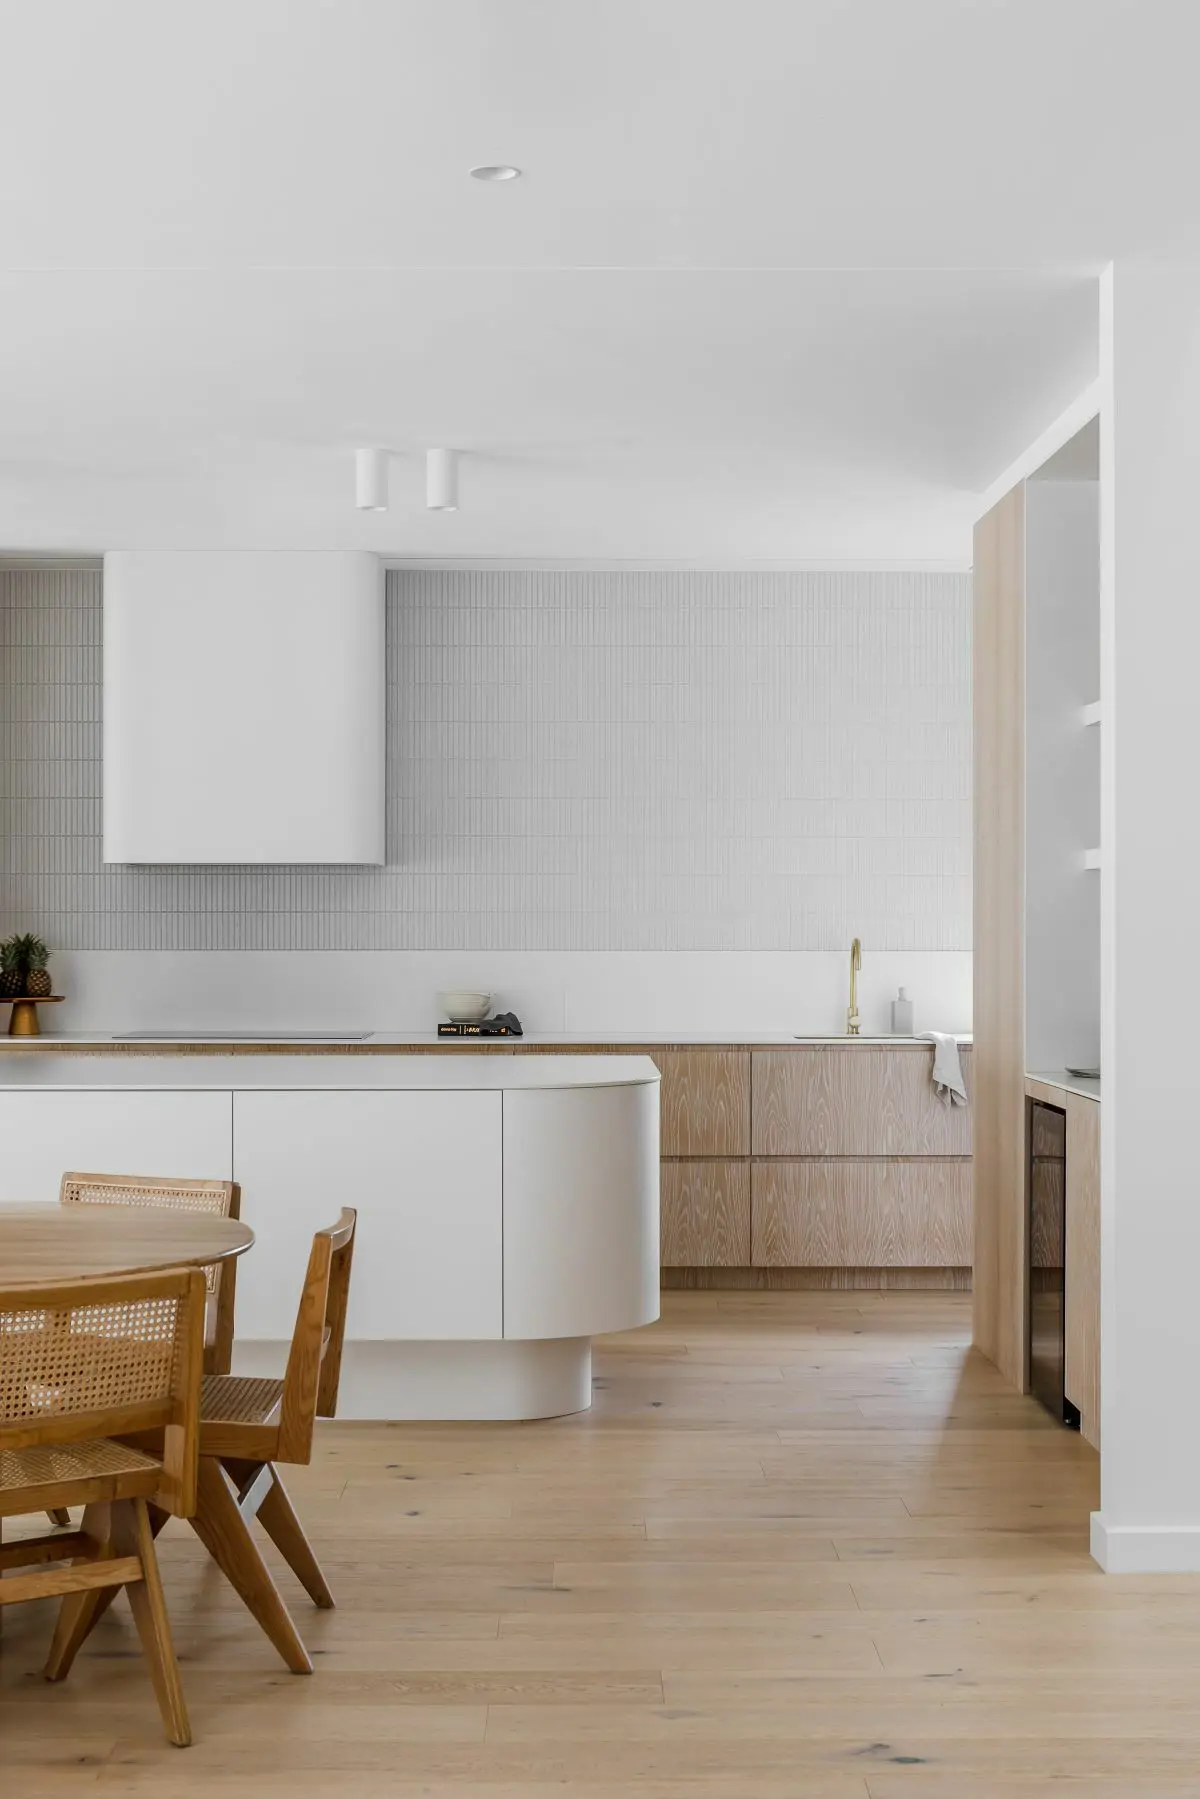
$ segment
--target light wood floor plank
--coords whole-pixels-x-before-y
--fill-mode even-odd
[[[290,1482],[295,1505],[340,1601],[332,1613],[313,1609],[268,1545],[265,1552],[316,1666],[309,1682],[287,1675],[184,1525],[161,1538],[162,1571],[196,1743],[183,1757],[163,1742],[126,1607],[106,1615],[61,1689],[36,1678],[54,1618],[48,1605],[10,1608],[0,1654],[0,1786],[53,1799],[70,1792],[198,1799],[738,1799],[1196,1799],[1200,1786],[1200,1578],[1104,1578],[1088,1558],[1088,1516],[1098,1503],[1098,1458],[969,1351],[970,1300],[954,1293],[669,1293],[659,1325],[597,1346],[595,1406],[588,1415],[531,1426],[336,1424],[322,1428],[313,1464]]]

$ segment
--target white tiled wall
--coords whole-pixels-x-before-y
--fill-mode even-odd
[[[100,863],[100,576],[85,572],[0,574],[0,928],[37,928],[60,950],[777,951],[842,949],[855,932],[880,951],[964,951],[970,948],[970,577],[945,575],[393,572],[388,581],[388,866],[382,869],[118,869]],[[219,729],[219,696],[192,723]]]

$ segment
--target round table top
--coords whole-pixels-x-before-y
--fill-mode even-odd
[[[180,1266],[206,1266],[239,1256],[253,1244],[255,1234],[243,1222],[200,1212],[120,1205],[69,1205],[44,1203],[0,1205],[0,1287],[154,1271]]]

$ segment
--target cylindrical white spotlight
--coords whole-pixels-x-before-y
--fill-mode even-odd
[[[456,511],[458,507],[458,459],[456,450],[444,448],[430,448],[427,452],[427,509]]]
[[[387,451],[379,448],[361,448],[356,453],[356,503],[359,510],[387,510],[389,503],[388,481],[389,477],[389,460]]]

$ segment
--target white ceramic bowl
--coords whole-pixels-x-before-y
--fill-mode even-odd
[[[489,993],[461,990],[451,990],[440,994],[439,1003],[450,1021],[457,1023],[476,1023],[488,1018],[491,1006],[491,997]]]

